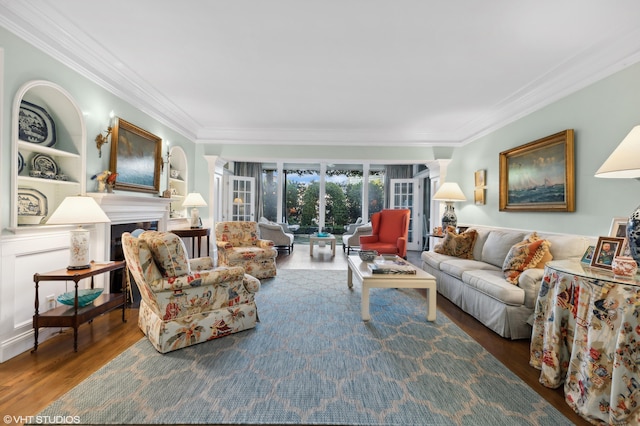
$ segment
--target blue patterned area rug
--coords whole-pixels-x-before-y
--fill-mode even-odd
[[[363,322],[360,317],[360,285],[356,282],[352,291],[347,288],[346,271],[279,270],[277,278],[264,280],[257,299],[260,322],[254,329],[163,355],[156,352],[144,338],[43,411],[40,415],[73,416],[83,424],[286,424],[375,425],[552,425],[571,424],[566,418],[443,315],[439,312],[435,323],[426,321],[426,300],[417,290],[371,289],[371,321]]]

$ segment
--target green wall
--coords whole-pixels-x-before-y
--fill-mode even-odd
[[[640,203],[640,182],[630,179],[606,179],[593,177],[596,171],[632,128],[640,122],[640,64],[636,64],[510,124],[461,148],[455,150],[445,180],[458,182],[469,201],[456,204],[459,223],[497,225],[505,227],[531,229],[596,236],[607,235],[613,217],[627,217]],[[529,212],[499,212],[499,153],[569,128],[575,130],[575,161],[576,211],[571,213]],[[474,170],[485,169],[487,173],[486,205],[474,205],[473,200]]]

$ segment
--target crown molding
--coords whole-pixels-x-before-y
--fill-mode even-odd
[[[35,5],[27,1],[0,0],[0,24],[9,30],[86,78],[187,138],[198,143],[267,144],[277,143],[284,145],[307,144],[369,146],[461,146],[472,142],[595,82],[640,61],[640,30],[618,35],[586,48],[490,108],[486,113],[471,120],[465,125],[448,133],[410,130],[366,129],[311,129],[204,128],[134,72],[121,63],[98,43],[57,12],[50,4],[42,2]]]
[[[341,145],[360,146],[416,146],[423,147],[449,145],[460,145],[459,141],[447,140],[444,135],[414,132],[393,131],[381,129],[354,129],[350,130],[340,129],[274,129],[206,128],[198,136],[198,143],[270,145],[274,144],[283,145],[292,145],[305,144],[335,146]]]
[[[618,36],[589,47],[569,58],[545,74],[497,104],[491,113],[470,122],[458,131],[454,138],[460,141],[464,145],[489,134],[517,120],[543,108],[561,99],[640,61],[640,30],[635,30]]]
[[[70,22],[49,4],[41,2],[36,5],[29,2],[19,2],[5,0],[0,3],[0,25],[94,83],[129,103],[163,124],[190,139],[195,141],[198,125],[193,120],[168,99],[148,84],[133,71],[120,62],[110,53]]]

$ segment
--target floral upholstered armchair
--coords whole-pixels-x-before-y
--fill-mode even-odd
[[[122,244],[127,265],[142,295],[138,320],[138,325],[159,352],[164,353],[255,327],[258,318],[254,297],[260,286],[259,280],[245,273],[241,267],[213,267],[213,260],[209,257],[187,259],[183,239],[169,232],[145,231],[137,238],[128,233],[122,234]]]
[[[276,263],[277,251],[274,247],[274,241],[260,239],[258,226],[257,222],[241,221],[229,221],[225,222],[218,222],[215,227],[216,243],[218,251],[218,266],[242,266],[246,273],[260,279],[274,277],[276,273]]]

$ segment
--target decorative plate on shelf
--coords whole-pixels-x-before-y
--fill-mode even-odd
[[[36,189],[20,187],[18,190],[18,202],[17,204],[19,216],[46,216],[48,213],[48,204],[46,196]]]
[[[31,161],[32,165],[32,170],[40,171],[43,175],[47,172],[53,172],[53,176],[58,175],[58,166],[53,158],[45,154],[37,153],[32,157]]]
[[[49,147],[54,146],[56,142],[56,135],[55,124],[52,118],[44,108],[23,100],[21,103],[19,114],[19,139],[25,141]]]
[[[24,167],[24,159],[21,153],[19,151],[18,153],[18,174],[19,174],[23,171]]]

